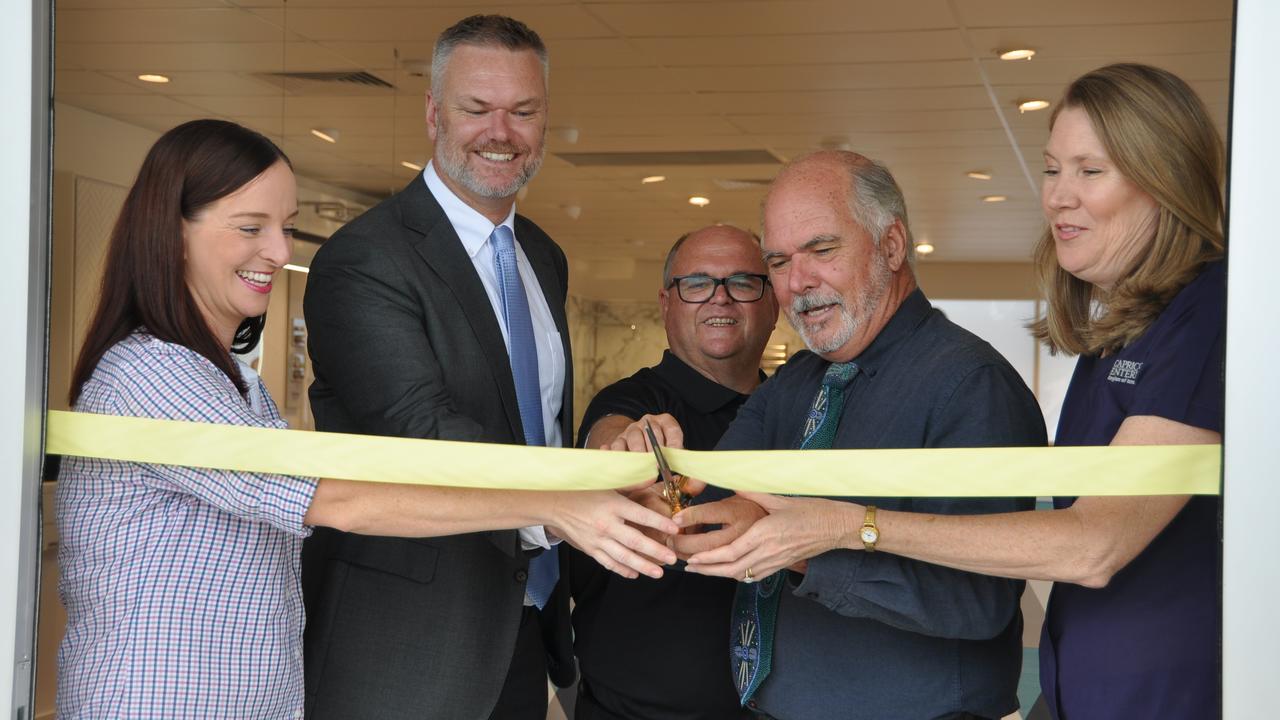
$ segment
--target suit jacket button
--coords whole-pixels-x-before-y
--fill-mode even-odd
[[[522,570],[517,570],[514,574],[514,578],[516,582],[522,583],[526,582],[528,575],[526,570],[520,569]]]

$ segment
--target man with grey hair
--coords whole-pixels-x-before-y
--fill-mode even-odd
[[[464,18],[439,36],[426,108],[427,131],[434,143],[433,161],[404,190],[342,228],[319,250],[311,267],[304,304],[316,381],[309,390],[318,429],[329,431],[496,443],[560,446],[571,438],[573,388],[565,312],[567,265],[563,251],[535,225],[514,211],[515,193],[536,173],[543,156],[548,106],[545,47],[538,35],[519,21],[493,14]],[[628,523],[674,532],[670,519],[615,493],[548,493],[437,488],[442,515],[456,520],[457,534],[427,540],[369,536],[318,529],[303,548],[303,580],[306,605],[306,710],[311,718],[546,720],[548,674],[560,686],[573,680],[566,602],[550,602],[559,572],[557,551],[542,552],[562,537],[608,568],[623,574],[661,576],[660,562],[674,562],[675,554]],[[530,512],[547,501],[552,512]]]
[[[769,513],[749,526],[675,538],[676,551],[690,554],[689,571],[739,579],[732,620],[731,671],[742,704],[779,720],[969,718],[1001,718],[1016,709],[1021,650],[1020,581],[983,576],[874,552],[878,536],[874,506],[961,515],[1031,509],[1031,499],[863,498],[822,499],[742,493]],[[764,203],[764,257],[779,303],[812,352],[799,352],[746,402],[716,449],[903,448],[1044,445],[1044,424],[1034,398],[1011,366],[987,343],[948,321],[921,293],[908,260],[911,249],[902,194],[887,169],[854,153],[827,151],[794,160],[779,173]],[[714,515],[717,503],[697,504],[674,517],[682,527],[694,528]]]

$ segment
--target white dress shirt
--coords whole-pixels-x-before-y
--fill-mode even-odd
[[[560,334],[557,330],[548,304],[514,227],[515,204],[501,224],[511,229],[515,242],[518,270],[527,298],[537,347],[540,390],[546,446],[562,448],[562,435],[558,418],[561,410],[565,377],[566,359]],[[431,161],[423,171],[423,178],[429,190],[441,206],[470,258],[489,298],[496,319],[510,352],[510,338],[502,310],[500,280],[497,276],[494,264],[494,250],[488,239],[497,226],[487,218],[458,198],[440,178]],[[519,535],[526,547],[550,547],[543,527],[521,528]]]

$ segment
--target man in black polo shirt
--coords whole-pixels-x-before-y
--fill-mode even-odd
[[[670,414],[683,431],[683,438],[667,436],[664,444],[700,450],[712,450],[749,394],[765,379],[759,369],[760,357],[776,323],[779,308],[769,286],[757,239],[748,232],[728,226],[712,226],[682,236],[669,251],[659,296],[669,347],[660,363],[603,389],[588,406],[579,433],[578,446],[597,448],[611,445],[628,425],[647,415]],[[585,554],[566,548],[574,606],[575,649],[582,674],[575,714],[577,720],[714,720],[746,718],[735,693],[725,649],[735,581],[668,571],[661,580],[615,578]],[[742,513],[764,514],[755,504],[742,500]]]

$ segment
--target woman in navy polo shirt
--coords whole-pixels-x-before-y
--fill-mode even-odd
[[[1042,203],[1048,226],[1035,255],[1049,314],[1031,329],[1054,350],[1080,355],[1058,426],[1057,445],[1195,444],[1220,442],[1223,422],[1223,357],[1225,298],[1221,141],[1202,102],[1184,82],[1165,71],[1142,65],[1111,65],[1072,82],[1051,118],[1051,137],[1046,147]],[[1209,719],[1220,715],[1219,647],[1220,625],[1218,500],[1208,496],[1056,498],[1055,511],[979,516],[942,516],[881,512],[878,549],[962,569],[1001,576],[1055,581],[1041,643],[1041,683],[1051,711],[1060,720]]]

